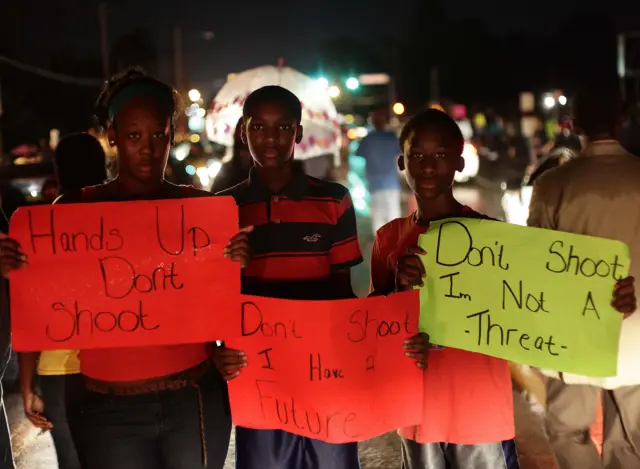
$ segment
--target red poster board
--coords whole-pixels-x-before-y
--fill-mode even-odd
[[[19,241],[29,260],[29,265],[11,275],[10,285],[13,347],[19,351],[36,351],[52,349],[81,349],[207,342],[232,335],[237,327],[227,317],[237,313],[240,300],[240,266],[223,257],[223,249],[238,229],[237,208],[231,196],[172,200],[39,206],[19,209],[10,220],[10,236]]]
[[[363,441],[402,427],[418,424],[422,416],[423,373],[412,360],[404,356],[403,341],[417,333],[419,317],[419,291],[412,291],[391,296],[337,301],[304,301],[280,300],[258,297],[245,297],[242,309],[242,338],[227,341],[227,347],[244,350],[248,357],[248,366],[229,385],[233,422],[238,426],[261,429],[277,429],[333,443]]]

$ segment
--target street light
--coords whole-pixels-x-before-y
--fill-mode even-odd
[[[340,90],[337,86],[333,85],[328,88],[328,95],[332,98],[337,98],[340,94]]]
[[[321,77],[317,79],[317,82],[320,87],[324,89],[327,89],[329,86],[329,82],[326,78],[322,77]]]
[[[359,83],[358,79],[354,77],[351,77],[346,80],[346,84],[347,88],[351,90],[355,90],[359,87]]]
[[[403,104],[399,102],[396,102],[393,106],[393,110],[394,114],[399,115],[400,115],[404,114],[405,110],[405,108]]]
[[[551,96],[546,96],[544,99],[543,103],[545,107],[545,108],[550,109],[554,107],[556,103],[555,100],[555,98]]]
[[[192,102],[196,102],[200,100],[201,98],[201,93],[196,89],[191,89],[188,94],[189,98]]]
[[[566,105],[567,103],[567,98],[564,96],[560,96],[558,99],[558,103],[562,106]]]

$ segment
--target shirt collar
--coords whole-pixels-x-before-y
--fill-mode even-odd
[[[250,196],[259,200],[266,199],[274,195],[282,195],[290,199],[298,201],[303,199],[308,191],[308,183],[306,174],[302,171],[294,170],[293,180],[281,191],[277,194],[272,193],[270,189],[264,184],[260,180],[257,174],[257,168],[253,166],[250,170],[248,180],[248,188]]]
[[[582,153],[583,156],[596,156],[600,155],[623,154],[627,152],[618,141],[614,140],[598,140],[589,142],[585,148]]]

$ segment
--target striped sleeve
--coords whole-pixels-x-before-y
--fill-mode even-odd
[[[355,212],[350,194],[347,190],[340,202],[337,221],[333,230],[332,243],[329,254],[330,263],[333,270],[338,270],[351,267],[360,264],[363,260],[357,234],[357,228]]]

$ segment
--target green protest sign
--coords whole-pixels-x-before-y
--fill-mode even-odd
[[[432,224],[428,232],[420,236],[420,246],[428,253],[422,258],[427,274],[421,293],[420,329],[430,335],[432,343],[480,353],[538,367],[596,377],[615,376],[622,315],[610,307],[615,281],[628,275],[630,260],[628,246],[616,241],[479,219],[449,219]]]

